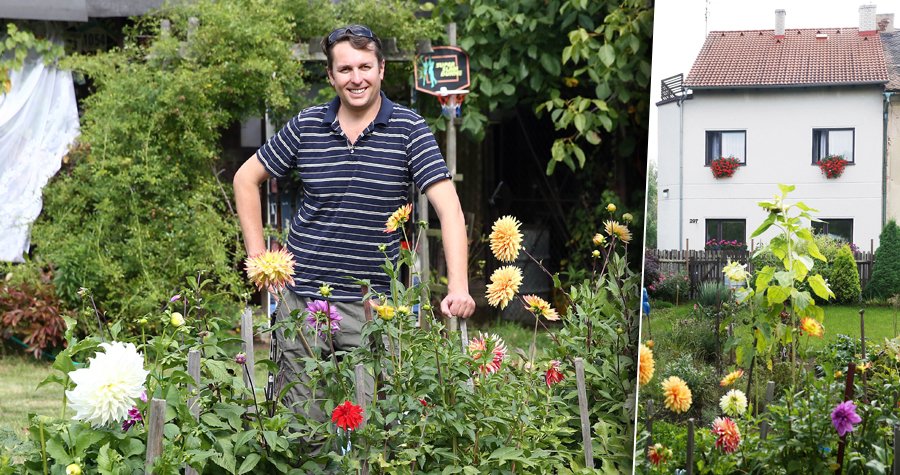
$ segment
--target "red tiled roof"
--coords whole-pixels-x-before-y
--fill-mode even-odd
[[[824,28],[820,29],[786,29],[784,38],[776,38],[773,30],[729,31],[714,31],[710,33],[685,81],[686,86],[696,88],[827,85],[871,83],[884,83],[888,81],[888,74],[880,37],[876,34],[861,36],[856,28]],[[816,38],[824,33],[828,38]]]

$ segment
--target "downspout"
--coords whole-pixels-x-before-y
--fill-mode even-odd
[[[684,202],[683,193],[684,181],[683,172],[684,168],[683,149],[683,137],[684,133],[683,120],[683,106],[688,94],[687,90],[684,90],[682,96],[678,99],[678,103],[680,117],[679,124],[679,173],[678,194],[679,200],[678,223],[678,249],[683,249],[684,240],[683,235],[683,212]]]
[[[890,99],[894,92],[884,92],[883,117],[883,139],[882,150],[883,154],[882,173],[882,202],[881,225],[883,229],[886,223],[887,207],[887,167],[888,163],[887,153],[888,151],[887,146],[888,142],[887,138],[888,134],[888,127],[890,104]]]

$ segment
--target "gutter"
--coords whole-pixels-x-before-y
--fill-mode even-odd
[[[695,85],[685,84],[685,88],[689,87],[694,90],[716,90],[739,89],[790,89],[799,88],[832,87],[862,86],[881,85],[885,85],[889,81],[883,80],[872,80],[870,81],[838,82],[812,83],[778,84],[749,84],[713,85]]]
[[[887,155],[888,149],[887,147],[888,143],[887,134],[888,136],[888,126],[890,106],[890,99],[894,92],[883,92],[884,101],[883,106],[883,125],[882,164],[882,202],[881,225],[883,229],[886,223],[887,209],[887,173],[888,159]]]
[[[683,105],[688,95],[685,89],[684,93],[678,100],[679,113],[680,117],[679,122],[679,178],[678,189],[679,205],[678,218],[679,222],[678,227],[678,248],[681,249],[684,241],[683,234],[683,225],[684,221],[683,217],[684,199],[683,195],[684,181],[683,171],[684,169],[683,146],[684,127],[683,126],[683,114],[684,110]]]

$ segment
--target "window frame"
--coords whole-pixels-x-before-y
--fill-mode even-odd
[[[850,131],[852,135],[851,148],[852,157],[849,160],[846,156],[843,160],[847,161],[847,165],[855,165],[855,127],[836,127],[832,128],[828,127],[822,128],[812,128],[812,147],[811,151],[812,157],[812,165],[817,165],[821,159],[830,155],[827,150],[823,155],[819,149],[819,143],[818,136],[824,132]],[[826,138],[826,148],[829,141]]]
[[[739,241],[747,245],[747,219],[743,218],[704,218],[704,243],[710,241],[710,239],[715,239],[720,242],[724,239],[722,235],[723,226],[726,222],[735,223],[741,223],[744,229],[743,236]],[[717,237],[710,237],[707,232],[711,223],[709,222],[715,222],[717,229]]]
[[[739,160],[740,166],[746,166],[747,162],[747,133],[746,129],[725,129],[721,130],[705,130],[705,166],[707,167],[711,166],[712,160],[721,158],[721,135],[724,133],[739,133],[743,135],[743,160]],[[720,151],[719,157],[712,157],[710,139],[714,135],[719,135]]]
[[[850,236],[847,240],[848,243],[853,243],[854,225],[854,218],[819,218],[820,222],[814,221],[811,222],[811,228],[814,233],[821,233],[827,235],[837,235],[829,232],[829,227],[832,221],[843,221],[841,222],[849,221],[850,227]],[[817,230],[816,228],[820,226]]]

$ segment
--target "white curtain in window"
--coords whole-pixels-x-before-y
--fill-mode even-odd
[[[30,228],[42,209],[42,190],[50,178],[59,170],[62,158],[78,134],[79,124],[72,74],[46,65],[38,58],[29,58],[21,70],[10,72],[11,90],[4,95],[0,93],[0,261],[22,262],[30,243]]]
[[[849,130],[833,130],[828,132],[828,151],[829,155],[842,155],[846,161],[853,161],[853,131]]]
[[[744,142],[745,135],[743,132],[735,133],[724,132],[721,134],[722,144],[722,151],[721,156],[726,157],[732,156],[741,162],[744,162],[744,149],[745,151]]]

